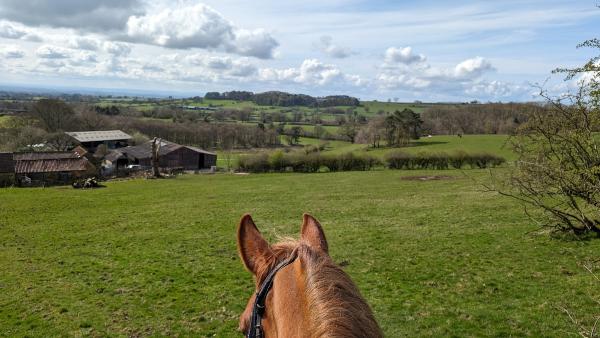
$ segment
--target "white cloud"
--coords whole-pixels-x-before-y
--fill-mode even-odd
[[[46,59],[64,59],[68,58],[72,55],[72,51],[68,49],[58,46],[47,45],[43,45],[36,50],[36,54],[39,58]]]
[[[89,51],[80,51],[72,55],[72,56],[69,61],[69,64],[73,66],[85,66],[87,67],[98,62],[96,54],[93,53]]]
[[[322,36],[316,46],[320,51],[333,58],[346,58],[355,54],[350,48],[340,46],[333,44],[333,40],[331,36]]]
[[[237,77],[248,77],[255,74],[258,69],[248,58],[240,58],[234,59],[228,56],[213,56],[206,54],[197,54],[192,54],[185,57],[185,61],[191,65],[200,67],[207,72],[211,72],[216,75],[227,75]]]
[[[105,41],[102,45],[104,51],[115,56],[121,57],[122,56],[126,56],[130,54],[132,49],[130,45],[125,43],[117,42]]]
[[[478,79],[487,72],[494,70],[492,64],[487,60],[481,57],[470,58],[459,63],[454,68],[442,68],[434,67],[427,63],[427,58],[421,54],[414,54],[411,47],[397,48],[391,47],[386,50],[383,63],[377,76],[377,83],[380,88],[389,90],[400,89],[418,91],[434,88],[441,89],[452,92],[465,91],[473,86]],[[483,88],[478,87],[477,90],[481,91]]]
[[[25,53],[22,49],[15,45],[3,45],[5,46],[0,46],[0,56],[7,59],[20,59],[24,57]]]
[[[476,57],[474,58],[468,59],[460,63],[455,67],[454,72],[455,76],[459,78],[468,78],[477,77],[488,71],[494,70],[494,69],[491,63],[485,59],[481,57]]]
[[[385,63],[391,65],[400,63],[410,65],[408,64],[421,63],[426,61],[426,57],[421,54],[413,54],[411,47],[398,48],[394,47],[389,47],[385,52],[384,59]]]
[[[102,43],[99,39],[87,37],[74,36],[69,39],[68,44],[70,48],[83,50],[96,51],[99,49]]]
[[[211,7],[200,3],[193,5],[181,5],[173,9],[165,8],[160,11],[139,16],[131,16],[127,23],[127,33],[131,40],[171,48],[188,49],[192,48],[211,49],[222,49],[234,53],[266,59],[272,57],[275,49],[278,45],[277,41],[263,29],[251,30],[237,28]]]
[[[19,39],[23,37],[27,34],[27,31],[20,25],[6,21],[0,21],[0,37],[10,39]]]
[[[227,51],[241,55],[247,56],[251,56],[263,59],[268,59],[273,58],[275,50],[280,44],[268,33],[263,29],[250,30],[242,29],[235,29],[233,32],[234,38],[229,45],[225,46]]]
[[[1,0],[0,5],[0,17],[19,22],[32,26],[41,26],[75,28],[79,30],[104,32],[123,28],[129,16],[139,13],[143,7],[141,0],[54,0],[50,1],[36,0]]]
[[[43,39],[32,29],[21,24],[4,20],[0,20],[0,38],[13,39],[20,39],[30,41],[38,42]]]
[[[478,98],[483,97],[490,99],[500,99],[505,98],[512,97],[516,95],[520,96],[525,95],[528,91],[526,87],[521,85],[517,85],[495,80],[491,81],[479,81],[475,83],[469,88],[468,87],[465,91],[466,94],[471,95]],[[531,89],[529,87],[529,92]]]
[[[343,73],[337,66],[330,64],[325,64],[316,59],[307,59],[302,62],[299,68],[291,68],[281,69],[265,68],[259,70],[259,79],[263,81],[276,82],[292,82],[305,85],[316,85],[320,86],[337,84],[358,85],[363,83],[358,75],[348,75]]]
[[[76,50],[97,51],[102,51],[115,56],[120,57],[126,56],[130,54],[132,50],[131,45],[127,43],[104,40],[99,38],[93,37],[72,36],[68,40],[66,44],[69,47]]]

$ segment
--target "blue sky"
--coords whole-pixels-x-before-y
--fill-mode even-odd
[[[580,65],[592,56],[594,51],[574,48],[584,40],[600,36],[600,10],[592,0],[569,1],[542,0],[504,1],[411,1],[307,0],[303,1],[163,0],[40,0],[24,2],[20,0],[2,0],[0,6],[0,85],[129,89],[197,95],[207,91],[248,90],[256,91],[281,90],[319,95],[347,94],[366,99],[397,99],[403,101],[525,101],[534,99],[536,90],[532,84],[545,82],[555,67]],[[548,90],[560,94],[573,86],[555,77],[545,84]]]

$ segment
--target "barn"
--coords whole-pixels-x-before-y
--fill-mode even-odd
[[[206,151],[195,147],[181,145],[164,140],[160,140],[159,163],[159,167],[166,169],[198,170],[209,169],[213,166],[216,166],[217,155],[215,153]],[[128,164],[135,164],[147,168],[152,167],[152,140],[141,145],[119,149],[118,152],[128,159]],[[123,157],[114,154],[115,160]]]
[[[107,131],[90,131],[68,132],[65,133],[72,138],[76,143],[78,145],[84,148],[89,152],[94,153],[99,145],[105,145],[107,149],[116,149],[128,146],[129,142],[132,138],[131,136],[120,130],[109,130]]]
[[[84,157],[72,152],[35,152],[33,153],[15,153],[13,157],[15,165],[14,170],[17,184],[24,186],[44,186],[51,185],[70,184],[79,179],[94,176],[97,168]]]
[[[13,153],[0,153],[0,187],[10,186],[14,185],[15,179],[15,162],[13,158]]]

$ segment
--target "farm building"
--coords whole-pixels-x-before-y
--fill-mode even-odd
[[[25,186],[41,186],[61,184],[70,184],[79,179],[94,176],[96,173],[96,168],[84,157],[72,152],[37,152],[33,153],[15,153],[13,157],[15,165],[14,171],[17,184]]]
[[[13,185],[15,181],[15,162],[13,158],[13,153],[0,153],[0,187],[9,186]]]
[[[70,132],[66,132],[78,145],[84,148],[89,152],[94,153],[98,147],[103,144],[109,149],[116,149],[128,146],[129,142],[132,138],[131,136],[119,130],[110,130],[108,131],[92,131]]]
[[[125,169],[129,163],[129,160],[125,154],[121,151],[128,148],[123,148],[120,150],[112,150],[103,158],[101,172],[103,176],[114,175],[127,174]]]
[[[159,168],[166,169],[198,170],[209,169],[216,164],[217,154],[190,146],[185,146],[163,140],[160,142],[159,161]],[[105,157],[105,168],[110,167],[117,170],[121,167],[128,165],[139,165],[144,168],[150,168],[152,165],[152,140],[141,145],[123,148],[113,151]]]

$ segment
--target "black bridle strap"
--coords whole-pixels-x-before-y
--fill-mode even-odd
[[[272,287],[274,278],[277,272],[286,266],[290,264],[296,259],[297,255],[295,250],[292,255],[285,260],[281,262],[272,270],[270,272],[264,280],[259,290],[257,291],[252,312],[250,325],[247,338],[263,338],[262,322],[262,318],[265,308],[266,298]]]

